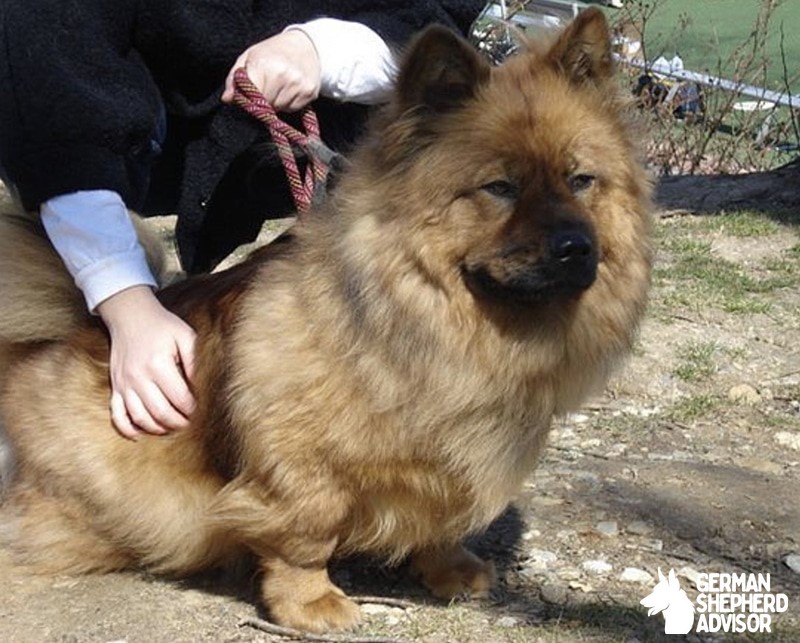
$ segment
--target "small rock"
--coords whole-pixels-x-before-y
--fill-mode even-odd
[[[568,598],[568,588],[563,585],[555,583],[549,583],[542,586],[540,590],[540,594],[543,601],[551,604],[562,605],[566,603]]]
[[[684,566],[677,570],[677,576],[685,578],[691,582],[693,586],[697,587],[698,580],[700,575],[700,572],[688,566]]]
[[[750,469],[757,472],[766,474],[777,475],[782,473],[783,469],[782,465],[773,461],[751,456],[742,458],[738,462],[739,466]]]
[[[651,574],[644,570],[636,568],[629,567],[624,569],[619,579],[619,581],[642,584],[648,584],[653,582],[654,580]]]
[[[774,437],[775,441],[780,445],[790,448],[794,450],[800,451],[800,432],[794,432],[782,431],[776,433]]]
[[[649,539],[642,544],[643,548],[650,551],[654,551],[658,552],[663,551],[663,541],[660,539]]]
[[[611,564],[603,560],[587,560],[582,565],[583,570],[590,574],[603,575],[609,573],[613,568]]]
[[[606,452],[605,456],[610,458],[622,456],[628,449],[627,445],[623,443],[617,443],[610,446]]]
[[[596,474],[592,472],[584,471],[579,471],[574,474],[575,479],[585,484],[596,488],[600,486],[600,477]]]
[[[578,580],[582,575],[581,571],[576,568],[571,567],[557,571],[557,577],[563,580],[568,581]]]
[[[784,557],[783,561],[786,566],[796,574],[800,574],[800,554],[796,553],[792,553]]]
[[[728,398],[733,402],[743,404],[749,406],[754,406],[761,402],[762,398],[757,389],[748,384],[740,384],[731,388],[728,392]]]
[[[600,521],[595,527],[595,531],[604,536],[609,537],[613,537],[617,536],[619,532],[618,525],[616,521]]]
[[[538,549],[531,549],[529,552],[529,560],[537,562],[550,563],[555,562],[558,558],[556,554],[550,551]]]
[[[569,586],[571,589],[583,591],[585,593],[589,593],[593,591],[593,586],[585,581],[574,580],[569,582]]]
[[[653,530],[653,526],[646,522],[641,520],[637,520],[630,523],[626,526],[626,532],[630,534],[636,535],[643,536],[650,534]]]
[[[560,429],[553,432],[553,440],[557,440],[559,442],[567,442],[572,441],[574,442],[577,438],[574,430],[568,427],[564,427]]]
[[[562,505],[565,501],[562,499],[557,497],[543,496],[536,496],[531,499],[531,504],[541,507],[550,507]]]
[[[525,564],[529,569],[542,571],[551,567],[558,559],[557,555],[554,553],[549,551],[537,549],[533,549],[529,551],[528,558]]]
[[[385,605],[373,603],[366,603],[361,606],[361,610],[363,614],[368,615],[382,615],[387,613],[390,611],[390,607]]]
[[[512,616],[505,616],[498,619],[495,624],[500,627],[509,628],[515,627],[519,625],[520,621],[519,619]]]

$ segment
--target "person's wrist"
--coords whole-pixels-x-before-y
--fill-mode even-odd
[[[311,35],[305,31],[302,25],[296,25],[286,28],[284,34],[288,37],[293,38],[298,47],[305,49],[309,53],[313,53],[315,57],[319,60],[319,55],[317,47]]]
[[[298,49],[302,51],[303,57],[307,60],[313,61],[317,78],[317,85],[322,76],[322,63],[318,47],[313,37],[303,27],[303,25],[294,25],[284,29],[283,36],[291,38]]]
[[[152,306],[157,301],[151,287],[143,284],[129,287],[110,296],[98,304],[96,310],[105,324],[110,329],[130,318],[132,313],[139,314],[143,310]]]

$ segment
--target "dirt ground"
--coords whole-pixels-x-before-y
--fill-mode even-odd
[[[649,616],[639,601],[654,589],[659,571],[675,570],[690,599],[697,599],[698,573],[770,573],[771,593],[786,593],[789,609],[772,617],[771,634],[690,634],[689,641],[745,640],[800,641],[800,285],[800,218],[733,215],[690,216],[683,214],[658,219],[658,256],[651,307],[635,352],[602,394],[579,413],[558,422],[543,461],[505,515],[474,544],[478,552],[495,559],[502,581],[489,601],[442,604],[429,599],[402,568],[386,569],[371,560],[342,561],[333,572],[338,583],[351,594],[403,598],[409,605],[364,604],[365,622],[355,635],[365,640],[418,641],[429,643],[683,640],[678,636],[665,637],[663,617]],[[135,572],[77,578],[32,578],[11,567],[7,553],[0,550],[0,641],[86,643],[286,640],[243,623],[245,619],[264,616],[256,606],[255,582],[248,572],[175,581]]]

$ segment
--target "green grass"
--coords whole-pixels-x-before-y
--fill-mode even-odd
[[[800,245],[765,259],[759,266],[743,265],[718,256],[707,239],[709,232],[736,239],[760,238],[765,240],[785,229],[785,225],[758,214],[743,212],[705,217],[688,217],[657,228],[658,261],[654,273],[654,282],[661,294],[656,305],[673,312],[683,309],[702,310],[712,306],[729,313],[744,314],[768,313],[772,306],[769,295],[780,289],[800,287]]]
[[[800,3],[796,0],[779,0],[771,12],[762,10],[768,0],[626,0],[623,10],[607,10],[609,17],[628,37],[644,42],[644,54],[651,63],[662,56],[668,60],[677,55],[683,60],[685,69],[792,95],[800,95],[800,70],[795,62],[800,59]],[[718,131],[709,144],[704,144],[702,157],[707,162],[721,162],[725,171],[732,171],[774,168],[791,160],[797,142],[797,116],[787,106],[757,113],[737,111],[734,107],[736,102],[757,100],[753,95],[739,95],[704,86],[705,122],[714,124]],[[768,127],[767,146],[744,144],[747,138],[755,141],[763,126]],[[685,138],[668,136],[666,140],[677,141],[689,146],[698,144],[693,134]],[[702,129],[695,126],[691,130],[702,139]],[[669,165],[681,167],[681,159],[672,159]],[[641,32],[642,15],[647,17],[643,36]],[[658,138],[665,140],[661,131]]]
[[[710,242],[679,237],[665,239],[661,247],[670,255],[671,261],[656,268],[654,275],[656,283],[663,286],[669,282],[673,283],[674,287],[665,291],[666,305],[697,309],[713,305],[727,312],[744,313],[767,312],[770,307],[769,302],[761,300],[754,295],[766,291],[768,286],[736,264],[713,255]]]
[[[676,53],[684,59],[686,68],[695,71],[726,76],[731,75],[733,71],[729,66],[719,69],[718,60],[726,61],[748,37],[758,15],[761,0],[662,0],[648,27],[648,58],[655,59],[661,54],[670,60]],[[789,73],[797,73],[796,61],[800,59],[800,4],[795,0],[784,0],[776,9],[771,21],[766,47],[768,59],[767,77],[769,89],[785,91],[783,80],[784,72],[781,57],[781,26],[783,30],[783,45]],[[793,78],[791,85],[793,93],[800,93],[800,78]]]
[[[721,233],[738,238],[753,237],[764,237],[779,233],[782,227],[779,223],[768,217],[757,213],[745,212],[728,213],[723,216],[709,217],[702,219],[697,226],[699,230]]]
[[[718,410],[722,404],[721,400],[713,395],[705,394],[697,394],[682,399],[672,406],[667,412],[668,417],[674,421],[683,423],[697,420]]]
[[[690,341],[678,348],[677,353],[680,362],[673,372],[677,377],[685,382],[698,382],[706,379],[715,373],[717,369],[714,357],[718,350],[718,345],[714,341],[703,342]]]

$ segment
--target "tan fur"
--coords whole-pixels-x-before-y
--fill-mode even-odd
[[[26,561],[53,570],[106,570],[139,563],[164,572],[183,573],[225,562],[247,549],[257,555],[264,575],[263,598],[276,622],[314,631],[350,627],[358,618],[358,609],[329,581],[325,567],[332,556],[363,551],[395,560],[411,555],[414,569],[437,597],[463,592],[485,593],[495,578],[493,568],[460,547],[463,538],[486,527],[502,511],[537,462],[553,416],[576,408],[628,351],[645,304],[649,278],[649,187],[621,115],[623,107],[610,78],[608,34],[601,12],[587,10],[547,52],[524,54],[492,71],[465,45],[437,28],[423,35],[411,50],[399,76],[397,97],[376,122],[328,204],[285,238],[227,272],[178,284],[163,291],[163,300],[198,329],[197,408],[189,431],[128,442],[115,435],[108,414],[107,338],[89,319],[62,341],[19,344],[0,406],[18,457],[18,477],[9,504],[18,517],[15,546]],[[599,257],[596,280],[581,291],[538,291],[539,267],[559,269],[547,244],[564,225],[587,230]],[[0,276],[0,280],[47,282],[62,278],[56,266],[40,260],[41,242],[32,240]],[[44,315],[55,328],[71,324],[56,299],[30,306],[30,288],[6,300],[24,325]],[[511,199],[495,188],[497,180],[511,181],[516,191]],[[590,188],[574,187],[583,172],[596,177]]]
[[[82,297],[68,273],[64,270],[60,258],[50,245],[41,242],[44,232],[34,218],[21,210],[13,201],[8,193],[1,191],[0,197],[0,302],[21,302],[13,305],[4,304],[0,322],[0,341],[21,342],[49,339],[61,339],[85,317],[85,308]]]
[[[64,269],[59,256],[50,244],[42,242],[45,233],[35,214],[24,211],[4,189],[0,195],[0,301],[15,303],[3,307],[3,313],[0,317],[0,341],[18,343],[65,338],[69,333],[85,321],[87,313],[83,298],[69,275]],[[157,277],[165,271],[164,253],[154,233],[131,212],[132,220],[147,252],[148,263]]]

